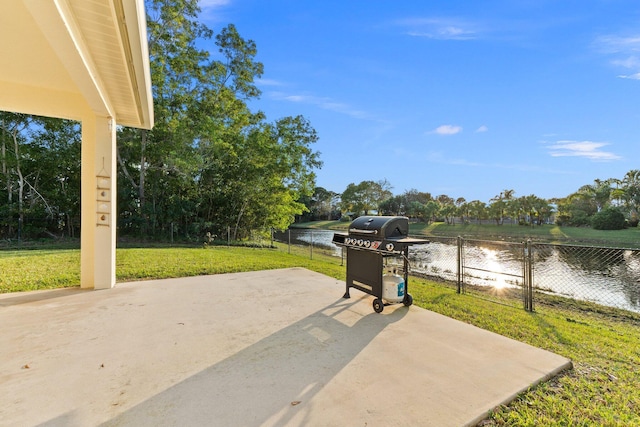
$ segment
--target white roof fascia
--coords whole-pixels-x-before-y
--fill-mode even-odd
[[[82,94],[89,106],[94,113],[110,117],[115,117],[115,112],[94,65],[88,48],[83,39],[79,27],[75,21],[72,10],[67,0],[25,0],[25,4],[46,35],[51,46]]]
[[[153,100],[150,77],[149,50],[148,52],[146,15],[143,0],[114,0],[112,12],[118,23],[116,30],[119,35],[122,54],[127,63],[126,71],[129,79],[132,99],[135,99],[139,123],[138,127],[146,129],[152,129],[154,121]]]

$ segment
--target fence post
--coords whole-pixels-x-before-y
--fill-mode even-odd
[[[527,261],[528,255],[528,251],[527,242],[523,240],[522,245],[522,275],[523,279],[522,296],[523,308],[527,311],[528,303],[528,290],[527,292],[528,284],[528,280],[527,267],[528,263]]]
[[[288,253],[291,254],[291,230],[289,227],[288,232]]]
[[[457,293],[460,294],[463,292],[464,273],[463,268],[464,268],[463,261],[463,239],[460,235],[457,238]]]
[[[310,258],[312,261],[313,257],[313,229],[311,229],[310,234]]]
[[[523,281],[524,279],[523,288],[523,304],[526,311],[533,312],[533,257],[531,240],[530,239],[523,243]]]
[[[527,287],[528,295],[528,300],[529,304],[528,307],[528,311],[532,312],[534,311],[533,292],[533,286],[534,288],[533,279],[533,259],[534,261],[533,252],[533,246],[530,238],[527,242],[528,248],[528,289]]]

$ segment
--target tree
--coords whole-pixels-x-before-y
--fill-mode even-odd
[[[416,201],[422,204],[426,204],[429,201],[433,199],[431,193],[427,192],[422,192],[415,189],[412,189],[404,192],[402,196],[403,196],[405,200],[405,204],[408,205],[413,202]]]
[[[440,211],[440,204],[434,200],[430,200],[422,206],[422,220],[428,224],[434,221],[438,215]]]
[[[611,178],[607,180],[611,189],[611,199],[612,205],[615,200],[615,207],[622,207],[622,200],[624,196],[624,191],[621,187],[623,181],[621,179]]]
[[[610,181],[608,180],[602,181],[599,179],[594,180],[594,184],[581,186],[578,192],[583,195],[592,198],[595,204],[597,211],[600,211],[608,205],[610,200],[611,192]]]
[[[268,123],[263,113],[250,111],[247,102],[260,96],[255,80],[263,74],[263,64],[256,60],[257,50],[255,42],[242,38],[234,25],[230,24],[217,34],[198,21],[198,0],[147,0],[150,55],[156,125],[151,132],[124,128],[119,130],[118,159],[122,176],[120,181],[121,231],[155,235],[171,228],[182,229],[185,234],[224,233],[230,226],[237,238],[249,235],[252,230],[263,230],[271,227],[285,228],[299,215],[309,208],[302,202],[312,196],[315,185],[315,169],[321,166],[319,155],[311,147],[319,138],[308,120],[301,116],[287,117]]]
[[[468,222],[470,215],[470,204],[465,201],[467,200],[462,197],[461,197],[456,200],[457,212],[457,213],[460,217],[461,222],[464,224]]]
[[[505,211],[507,207],[507,203],[505,201],[504,192],[502,192],[490,200],[491,203],[489,207],[489,215],[495,219],[497,225],[502,225],[504,221],[504,217]],[[505,191],[510,191],[509,189]]]
[[[517,199],[517,202],[520,209],[519,218],[521,214],[524,215],[523,223],[532,225],[536,224],[541,225],[543,221],[546,221],[553,211],[547,200],[541,198],[533,194],[527,196],[523,196]]]
[[[622,188],[624,192],[623,198],[628,215],[632,218],[637,218],[640,211],[640,169],[635,169],[627,172],[622,181]]]
[[[506,202],[501,198],[493,198],[488,208],[488,215],[496,221],[496,225],[503,225],[504,219],[504,213],[507,207]]]
[[[430,193],[420,192],[414,188],[399,195],[390,198],[381,203],[379,207],[381,212],[385,215],[405,215],[411,217],[417,217],[421,215],[417,209],[416,211],[416,206],[421,206],[432,199]]]
[[[79,222],[80,172],[80,127],[77,122],[4,112],[0,112],[0,166],[6,198],[0,198],[0,233],[10,238],[33,237],[43,235],[59,237],[60,233],[74,236]]]
[[[247,134],[237,134],[211,146],[206,167],[201,170],[198,184],[202,198],[199,208],[199,217],[219,231],[232,227],[236,238],[246,236],[250,230],[275,228],[286,229],[296,216],[308,209],[299,201],[313,194],[314,174],[312,170],[322,164],[310,147],[317,139],[315,131],[303,117],[279,119],[275,124],[262,123],[251,128]]]
[[[122,175],[122,184],[130,187],[120,192],[124,195],[119,204],[134,217],[131,221],[142,223],[142,233],[159,224],[159,214],[173,210],[166,206],[161,206],[166,199],[160,195],[171,186],[174,191],[183,192],[179,181],[172,180],[189,172],[180,168],[186,164],[178,160],[186,157],[187,153],[193,151],[191,144],[197,132],[197,125],[202,122],[190,113],[197,110],[194,102],[202,97],[202,83],[206,84],[207,68],[209,56],[208,51],[195,47],[198,39],[210,40],[213,34],[211,30],[197,22],[198,6],[196,0],[154,0],[146,2],[148,37],[154,105],[155,125],[152,131],[123,128],[119,130],[117,155]],[[147,203],[150,198],[153,202],[150,208]],[[132,201],[131,196],[137,196]]]
[[[377,182],[371,181],[363,181],[356,185],[353,183],[349,184],[341,196],[341,209],[343,213],[352,213],[358,216],[362,213],[367,216],[371,210],[378,210],[380,205],[386,200],[392,197],[391,186],[387,180],[382,180]]]
[[[475,201],[470,202],[469,210],[470,216],[474,216],[476,219],[476,223],[480,223],[480,220],[485,218],[486,214],[486,205],[484,202],[477,200],[473,200]]]
[[[379,210],[382,215],[390,215],[394,216],[401,215],[409,215],[408,210],[406,204],[406,200],[403,195],[399,195],[387,199],[379,204]]]
[[[213,38],[213,31],[197,21],[199,9],[197,0],[150,0],[146,2],[148,14],[149,46],[155,118],[155,125],[152,131],[123,128],[119,130],[118,159],[123,182],[121,205],[131,218],[131,222],[141,224],[142,232],[165,228],[170,223],[195,220],[193,214],[197,196],[196,180],[206,161],[204,157],[213,133],[218,138],[224,138],[239,132],[262,119],[262,114],[252,114],[243,101],[260,96],[253,79],[262,75],[263,65],[254,60],[257,50],[254,42],[242,39],[233,25],[223,28],[214,40],[220,54],[214,58],[207,49]]]
[[[444,217],[446,224],[453,224],[453,220],[457,210],[454,199],[446,195],[440,195],[436,197],[436,201],[440,204],[439,213]]]
[[[312,195],[306,198],[308,201],[307,207],[309,210],[311,220],[319,220],[321,219],[330,220],[335,216],[337,211],[336,206],[336,202],[338,194],[322,187],[316,187]]]
[[[598,210],[597,204],[589,192],[582,188],[582,191],[578,191],[558,201],[558,213],[556,221],[559,225],[585,226],[590,224],[590,219]]]
[[[20,224],[24,223],[24,197],[26,184],[23,169],[23,159],[21,153],[21,148],[24,143],[26,138],[24,134],[28,129],[32,119],[29,115],[10,113],[2,113],[0,124],[0,129],[2,132],[2,166],[7,194],[7,205],[9,209],[9,214],[15,211],[19,217],[18,220]],[[16,202],[14,206],[14,188],[17,188],[17,193]]]
[[[81,211],[80,202],[81,152],[81,126],[79,122],[48,118],[39,118],[39,123],[32,135],[33,155],[38,157],[37,168],[33,170],[32,191],[37,194],[36,200],[41,206],[41,210],[49,220],[48,232],[64,235],[71,237],[77,237],[80,224]]]

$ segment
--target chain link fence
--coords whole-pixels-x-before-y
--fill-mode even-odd
[[[457,292],[465,292],[471,289],[478,295],[533,311],[536,299],[549,295],[596,303],[605,306],[640,312],[640,250],[632,249],[534,243],[529,241],[520,243],[516,242],[493,241],[445,237],[429,237],[430,244],[412,246],[409,255],[411,274],[447,283],[456,288]],[[331,243],[334,232],[327,230],[292,229],[281,233],[274,233],[274,241],[279,242],[281,250],[312,257],[337,257],[344,266],[341,249]]]
[[[533,244],[532,249],[534,260],[534,289],[539,292],[581,300],[589,301],[608,306],[640,312],[640,250],[632,249],[565,245]]]
[[[475,295],[513,305],[523,305],[526,310],[533,310],[531,256],[526,244],[497,241],[480,240],[446,237],[429,237],[431,244],[413,247],[410,255],[413,274],[431,279],[442,280],[456,287],[457,292],[461,293],[471,289]]]
[[[346,259],[341,248],[332,243],[333,231],[312,229],[290,229],[283,231],[272,231],[271,236],[272,245],[278,249],[290,253],[302,256],[307,256],[311,259],[322,259],[327,261],[336,262],[345,265]]]

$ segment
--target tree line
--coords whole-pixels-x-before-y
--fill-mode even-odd
[[[505,189],[487,202],[476,200],[468,201],[463,197],[454,198],[447,195],[437,195],[412,189],[394,197],[391,191],[391,185],[387,180],[377,181],[363,181],[358,184],[350,183],[343,193],[336,193],[320,187],[316,188],[313,195],[305,200],[309,211],[300,220],[339,219],[350,220],[358,216],[373,213],[383,215],[401,215],[415,218],[427,223],[441,221],[450,224],[491,222],[502,226],[507,219],[511,224],[538,225],[552,223],[565,226],[590,226],[601,229],[617,229],[630,226],[637,227],[640,209],[640,170],[629,170],[622,179],[611,178],[606,180],[596,179],[593,184],[584,185],[575,192],[563,198],[544,199],[533,194],[516,197],[514,189]]]
[[[248,103],[261,95],[254,81],[263,74],[263,64],[258,61],[256,42],[242,38],[234,25],[230,24],[216,33],[198,20],[198,0],[146,0],[146,7],[155,125],[151,131],[123,127],[117,129],[118,197],[118,234],[140,238],[176,236],[201,238],[205,233],[241,240],[256,230],[286,227],[307,208],[301,200],[312,195],[315,184],[315,170],[322,166],[319,155],[312,147],[319,137],[310,122],[302,116],[289,116],[269,122],[263,112],[250,110]],[[0,162],[3,194],[0,198],[0,239],[48,236],[80,236],[80,160],[81,127],[77,122],[0,112]]]

